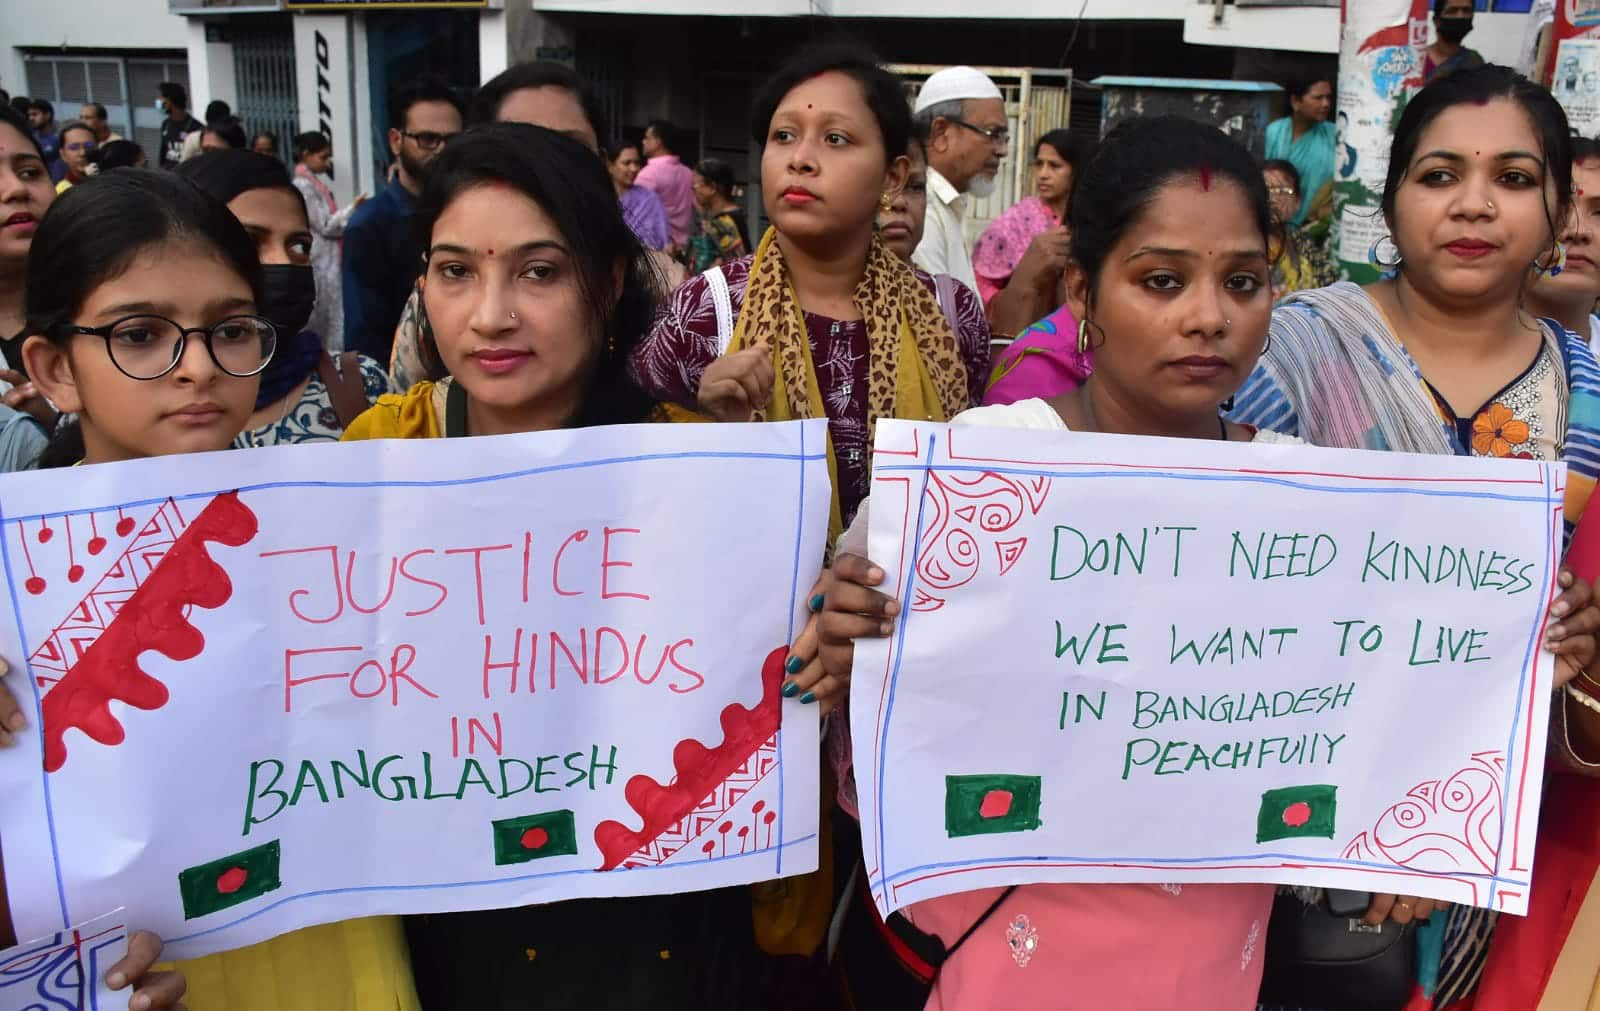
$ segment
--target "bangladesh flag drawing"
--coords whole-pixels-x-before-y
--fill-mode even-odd
[[[1032,831],[1040,827],[1041,777],[1035,776],[1000,774],[946,776],[945,820],[948,837]]]
[[[280,845],[278,839],[249,849],[181,871],[178,877],[181,898],[185,919],[194,919],[237,905],[282,887],[279,873]]]
[[[574,815],[570,808],[492,821],[492,828],[496,865],[510,865],[558,855],[576,855],[578,849]]]
[[[1289,787],[1270,790],[1263,793],[1258,815],[1256,842],[1260,843],[1282,839],[1315,837],[1331,838],[1335,835],[1336,786],[1320,784]]]

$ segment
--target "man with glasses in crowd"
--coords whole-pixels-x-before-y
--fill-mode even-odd
[[[914,264],[932,274],[949,274],[976,291],[977,282],[964,229],[968,194],[981,200],[994,192],[996,175],[1010,139],[1003,95],[991,79],[973,67],[959,66],[938,71],[924,83],[914,104],[914,127],[926,141],[928,169],[924,236],[913,255]]]
[[[363,204],[353,215],[343,236],[342,283],[345,329],[344,346],[383,362],[389,362],[395,330],[405,303],[422,269],[422,247],[411,226],[414,202],[427,179],[432,161],[463,128],[463,107],[460,99],[442,79],[429,75],[399,89],[391,98],[388,142],[399,167],[394,179],[379,195]]]
[[[79,121],[73,121],[62,128],[59,135],[61,157],[66,169],[65,175],[56,185],[57,194],[62,193],[73,186],[86,181],[90,174],[93,156],[98,146],[93,128],[89,124]]]

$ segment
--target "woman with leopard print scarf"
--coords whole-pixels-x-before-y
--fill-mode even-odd
[[[840,531],[866,493],[872,428],[878,417],[948,418],[980,401],[989,369],[989,331],[978,296],[957,282],[936,279],[901,262],[876,236],[876,214],[898,196],[907,179],[910,115],[899,79],[879,67],[873,55],[851,46],[820,46],[803,50],[773,77],[757,98],[751,130],[763,145],[762,194],[772,226],[753,255],[691,279],[675,292],[631,360],[634,377],[650,396],[727,421],[778,420],[827,416],[830,422],[830,459],[835,475],[834,534]]]
[[[847,45],[804,49],[778,72],[757,97],[752,125],[754,138],[764,146],[761,184],[770,228],[754,254],[691,279],[679,287],[631,358],[631,374],[650,397],[729,422],[827,417],[829,424],[829,463],[834,489],[831,544],[867,493],[872,429],[880,417],[946,420],[980,401],[989,371],[989,329],[978,296],[950,278],[935,279],[898,259],[877,237],[875,218],[899,196],[909,173],[910,112],[899,79],[879,67],[874,55]],[[816,873],[756,888],[756,934],[768,953],[793,955],[797,977],[804,978],[821,968],[819,951],[838,892],[832,869],[852,867],[861,852],[851,818],[833,818],[832,781],[825,768],[820,865]],[[847,684],[825,674],[817,657],[816,620],[829,577],[824,570],[810,599],[813,615],[791,647],[783,695],[829,710],[844,699]]]

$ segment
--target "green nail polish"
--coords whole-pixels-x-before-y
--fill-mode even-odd
[[[822,610],[825,602],[825,596],[822,594],[818,594],[810,598],[809,604],[809,608],[812,613],[817,613]]]
[[[785,663],[785,672],[790,675],[798,674],[804,667],[804,661],[800,658],[796,656],[790,656]]]
[[[801,696],[800,700],[802,704],[810,704],[816,702],[816,697],[814,693],[808,690],[804,695]]]
[[[799,690],[798,684],[794,682],[787,682],[782,688],[781,693],[784,697],[789,698],[793,697]]]

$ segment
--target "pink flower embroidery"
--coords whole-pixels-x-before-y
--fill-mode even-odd
[[[1038,945],[1038,932],[1032,925],[1027,915],[1018,913],[1007,926],[1006,939],[1012,956],[1019,968],[1025,968],[1035,953]]]
[[[1255,919],[1250,926],[1241,955],[1241,973],[1246,971],[1252,961],[1260,935],[1260,921]]]

